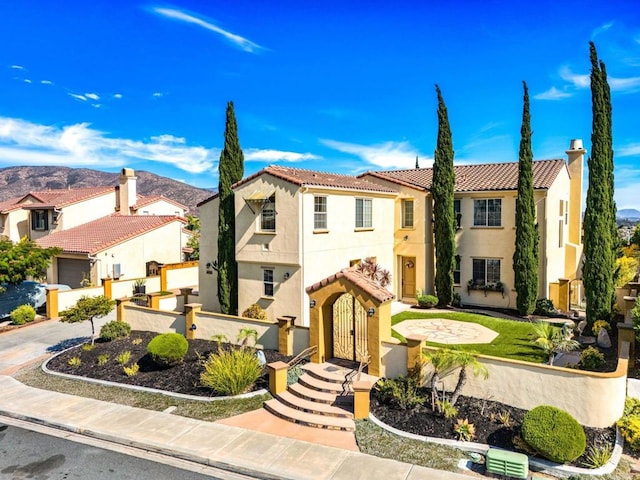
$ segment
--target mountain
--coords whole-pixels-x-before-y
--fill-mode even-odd
[[[92,187],[118,185],[119,173],[111,173],[82,168],[56,167],[50,166],[20,166],[0,169],[0,201],[25,194],[31,191],[40,191],[50,189]],[[135,171],[137,178],[137,193],[145,196],[162,195],[185,205],[189,207],[189,213],[196,215],[198,210],[196,204],[212,196],[212,190],[199,188],[145,171]]]
[[[617,218],[622,219],[633,219],[640,220],[640,211],[636,209],[622,209],[617,211]]]

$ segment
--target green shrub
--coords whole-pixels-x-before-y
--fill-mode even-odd
[[[131,352],[127,350],[128,351],[124,351],[117,355],[115,359],[118,364],[124,365],[128,363],[130,361],[131,357]]]
[[[605,364],[605,356],[596,347],[590,346],[581,352],[581,358],[579,364],[581,368],[588,370],[594,370],[600,367]]]
[[[97,363],[99,366],[103,366],[104,365],[108,362],[109,356],[108,354],[99,354],[97,358]]]
[[[473,423],[469,423],[468,419],[457,419],[456,423],[453,427],[455,433],[460,441],[471,441],[475,435],[475,427]]]
[[[556,310],[551,300],[545,298],[541,298],[536,301],[535,309],[533,313],[536,315],[540,315],[549,317],[555,315]]]
[[[189,345],[187,340],[181,334],[175,333],[166,333],[158,335],[151,340],[147,347],[147,351],[155,363],[162,367],[170,367],[181,363],[186,355]]]
[[[459,308],[462,307],[462,302],[460,294],[456,292],[454,292],[452,298],[451,306]]]
[[[80,358],[78,357],[73,357],[68,360],[68,365],[75,368],[75,367],[79,367],[81,364],[82,363]]]
[[[604,466],[610,460],[613,453],[613,447],[609,444],[605,444],[607,445],[590,446],[586,455],[586,461],[582,463],[585,467],[595,469]]]
[[[82,345],[81,349],[84,351],[91,351],[95,348],[95,344],[86,343]]]
[[[636,452],[640,452],[640,415],[631,415],[627,416],[623,416],[620,420],[617,421],[617,425],[622,435],[630,448]]]
[[[416,297],[419,306],[428,308],[432,308],[438,304],[438,299],[436,296],[423,294],[418,290]]]
[[[287,374],[287,385],[291,385],[297,383],[299,379],[305,372],[301,365],[298,364],[293,367],[288,369]]]
[[[123,321],[116,321],[110,321],[103,325],[100,331],[100,338],[105,341],[112,341],[119,338],[124,338],[128,337],[131,331],[131,326],[127,323]]]
[[[593,323],[592,331],[593,335],[597,336],[602,328],[603,328],[609,331],[611,330],[611,327],[609,323],[605,320],[598,320]]]
[[[13,324],[18,325],[23,325],[27,323],[35,320],[36,312],[34,308],[30,305],[21,305],[15,309],[10,313],[10,317]]]
[[[377,384],[377,388],[380,394],[380,398],[382,402],[403,410],[411,409],[416,406],[424,403],[426,399],[418,394],[418,383],[414,378],[402,376],[396,379],[382,379]]]
[[[261,307],[261,306],[256,303],[251,305],[243,312],[242,316],[246,318],[265,320],[267,319],[267,314]]]
[[[640,415],[640,399],[635,398],[631,397],[626,397],[624,409],[623,416]]]
[[[123,365],[123,370],[126,375],[126,376],[130,377],[134,376],[138,373],[139,369],[139,366],[137,362],[133,363],[130,367],[124,366]]]
[[[568,413],[558,408],[546,405],[542,405],[530,410],[524,417],[521,428],[522,438],[543,457],[554,462],[564,464],[574,460],[584,453],[586,446],[586,437],[583,427]]]
[[[200,376],[200,381],[203,386],[210,388],[223,395],[239,395],[249,390],[262,373],[262,368],[257,357],[252,349],[246,348],[233,348],[229,349],[221,349],[216,353],[210,355],[203,365],[204,369]]]

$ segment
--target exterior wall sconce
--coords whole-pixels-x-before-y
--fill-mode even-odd
[[[314,299],[313,298],[310,302],[310,308],[314,308],[316,305],[316,300]]]
[[[194,331],[198,329],[197,328],[196,324],[192,324],[190,327],[190,330]]]
[[[403,238],[404,241],[408,241],[409,237],[408,235],[405,235]]]
[[[372,307],[368,309],[367,313],[369,317],[372,317],[373,316],[375,312],[375,309],[376,308]]]
[[[290,278],[290,274],[289,272],[285,272],[283,277],[284,281],[288,280]]]

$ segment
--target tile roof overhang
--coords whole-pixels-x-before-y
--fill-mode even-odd
[[[385,303],[391,301],[395,296],[388,290],[372,280],[354,267],[350,267],[341,270],[306,288],[307,295],[343,278],[380,303]]]
[[[70,229],[52,233],[37,240],[37,244],[42,247],[61,247],[65,253],[76,253],[93,255],[106,249],[174,222],[180,222],[181,229],[186,222],[182,217],[172,216],[138,215],[127,215],[113,214]]]

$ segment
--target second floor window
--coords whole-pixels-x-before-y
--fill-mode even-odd
[[[356,200],[356,219],[355,224],[356,228],[372,228],[372,199],[358,198]]]
[[[454,199],[454,217],[456,220],[456,228],[459,229],[461,228],[462,213],[461,212],[461,200],[459,199]]]
[[[323,196],[315,196],[314,199],[314,230],[327,230],[327,197]]]
[[[461,259],[460,255],[456,255],[454,258],[454,262],[453,277],[454,284],[460,284],[461,270]]]
[[[268,297],[274,297],[274,273],[273,269],[263,269],[263,296]]]
[[[407,199],[402,201],[402,228],[410,228],[414,227],[414,201]]]
[[[474,284],[479,285],[494,284],[500,281],[500,259],[477,259],[473,259],[473,280]]]
[[[264,204],[261,211],[260,228],[262,231],[271,232],[275,232],[276,228],[276,214],[275,195],[270,197],[268,202]]]
[[[33,210],[31,214],[32,216],[32,230],[48,230],[48,218],[46,210]]]
[[[501,199],[476,199],[474,202],[474,226],[482,226],[497,227],[501,226]]]

